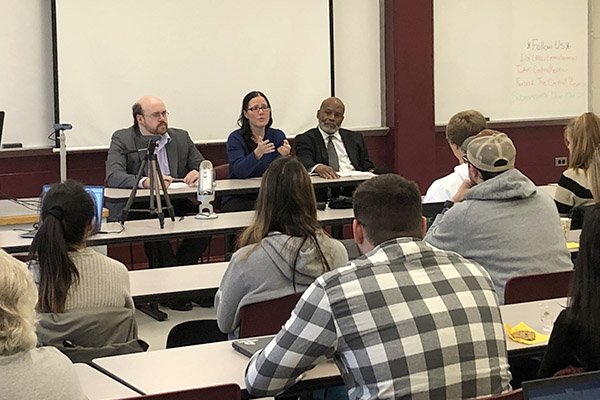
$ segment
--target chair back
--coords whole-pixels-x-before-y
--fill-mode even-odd
[[[227,385],[222,385],[210,387],[185,390],[158,394],[146,395],[138,397],[123,399],[121,400],[135,400],[139,399],[154,400],[212,400],[216,399],[223,400],[241,400],[241,392],[240,387],[236,384],[225,384]]]
[[[509,279],[505,284],[504,299],[504,304],[510,304],[541,300],[565,297],[569,296],[569,293],[574,274],[574,269],[563,271],[531,275],[515,276]]]
[[[477,400],[522,400],[524,399],[523,395],[523,391],[521,388],[514,390],[500,394],[487,397],[478,397]]]
[[[213,168],[215,175],[215,179],[218,180],[229,179],[230,177],[229,169],[229,165],[228,163],[226,164],[222,164],[217,166]]]
[[[76,309],[63,313],[44,313],[38,314],[39,321],[36,327],[38,343],[43,346],[54,346],[66,355],[74,362],[90,363],[92,359],[100,357],[146,351],[148,347],[147,343],[137,338],[137,326],[133,310],[125,307],[99,307],[91,308]]]
[[[193,320],[181,323],[173,327],[169,332],[166,344],[166,348],[170,348],[201,344],[223,341],[227,340],[227,334],[221,332],[218,327],[216,320]]]
[[[302,295],[302,293],[294,293],[283,297],[246,305],[240,309],[240,324],[239,337],[242,338],[274,334],[278,333],[282,326],[289,318],[296,304]]]

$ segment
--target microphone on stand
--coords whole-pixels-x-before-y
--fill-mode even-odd
[[[211,161],[205,160],[200,163],[199,170],[199,175],[197,191],[197,199],[200,203],[199,208],[199,212],[196,216],[196,219],[212,219],[217,218],[217,214],[213,210],[213,205],[209,203],[215,200],[215,188],[216,186],[214,169]]]

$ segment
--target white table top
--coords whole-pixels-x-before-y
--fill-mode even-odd
[[[131,293],[134,298],[144,296],[187,292],[218,288],[229,262],[219,262],[185,266],[149,269],[129,271],[130,282],[131,286]]]
[[[256,178],[238,179],[232,179],[216,180],[216,185],[215,192],[219,195],[229,195],[234,193],[239,194],[256,192],[260,189],[261,178],[255,177]],[[350,176],[344,176],[337,179],[326,179],[319,176],[311,176],[312,183],[315,187],[326,186],[340,186],[350,184],[358,184],[376,175],[369,173],[357,173],[356,175]],[[105,201],[111,202],[122,201],[128,198],[132,189],[105,188]],[[171,197],[181,197],[196,193],[197,186],[182,187],[179,187],[167,189]],[[149,189],[137,189],[136,198],[145,198],[149,196]]]
[[[121,228],[119,222],[106,223],[102,224],[102,231],[109,232],[104,234],[97,234],[89,238],[88,245],[93,246],[104,245],[114,243],[127,243],[137,241],[148,241],[203,236],[208,236],[235,232],[249,226],[255,211],[244,211],[218,214],[218,218],[206,220],[196,219],[192,216],[187,217],[182,220],[177,216],[173,222],[170,218],[165,218],[164,229],[160,229],[158,219],[127,221],[123,232],[117,233]],[[9,252],[17,252],[28,251],[32,239],[20,238],[18,231],[0,231],[0,247]],[[350,223],[353,218],[353,209],[329,209],[317,212],[318,220],[325,225],[333,223],[340,224]]]
[[[147,394],[152,394],[232,383],[238,384],[243,391],[245,389],[244,374],[248,358],[235,351],[231,346],[231,341],[206,344],[102,358],[93,360],[94,364],[125,381]],[[339,376],[339,370],[333,362],[324,362],[305,374],[304,380],[309,380]]]
[[[542,324],[540,320],[541,312],[541,304],[548,304],[555,318],[567,306],[567,298],[552,299],[530,302],[505,305],[500,306],[503,323],[507,323],[511,326],[516,326],[519,322],[523,322],[538,332],[546,334],[542,329]],[[506,336],[507,347],[508,351],[531,350],[538,348],[545,347],[548,342],[535,345],[525,345],[513,341]]]
[[[85,395],[91,400],[118,399],[133,397],[139,397],[140,394],[117,381],[107,375],[88,365],[83,363],[76,363],[74,366]]]

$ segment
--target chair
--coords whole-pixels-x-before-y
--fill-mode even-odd
[[[243,306],[240,310],[240,322],[239,337],[242,338],[275,334],[280,330],[282,326],[289,318],[296,304],[302,295],[302,293],[295,293],[290,295],[275,299],[247,305]]]
[[[514,390],[500,394],[487,397],[478,397],[477,400],[523,400],[523,392],[521,388]]]
[[[173,327],[169,332],[166,344],[166,348],[170,348],[201,344],[227,340],[227,334],[221,332],[218,327],[216,320],[194,320],[181,323]]]
[[[241,392],[240,387],[236,384],[226,384],[224,385],[214,386],[210,387],[193,389],[157,394],[145,395],[138,397],[123,399],[121,400],[135,400],[139,399],[154,400],[212,400],[216,399],[223,400],[241,400]]]
[[[574,273],[574,269],[556,272],[512,277],[505,283],[504,300],[504,304],[510,304],[563,297],[567,297],[569,292]]]
[[[215,175],[215,179],[218,180],[229,179],[230,176],[229,171],[229,165],[227,162],[226,164],[222,164],[217,166],[213,168]]]

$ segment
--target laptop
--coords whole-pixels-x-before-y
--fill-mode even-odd
[[[546,400],[581,399],[585,400],[590,399],[600,399],[600,371],[596,371],[585,373],[530,381],[526,381],[522,384],[524,400]]]
[[[83,187],[90,195],[94,201],[95,207],[95,217],[93,222],[94,224],[92,230],[91,235],[101,232],[102,217],[102,213],[104,193],[104,186],[99,186],[87,185]],[[23,238],[33,238],[36,234],[39,227],[36,227],[35,229],[22,233],[19,236]],[[46,194],[49,190],[52,185],[47,185],[42,186],[42,192],[40,196],[40,209]]]
[[[434,203],[422,203],[422,215],[426,218],[427,224],[427,230],[431,226],[437,215],[443,210],[445,202],[438,202]]]
[[[257,352],[261,350],[267,346],[276,335],[270,335],[262,337],[242,339],[232,342],[232,347],[237,351],[249,358],[253,356]]]

